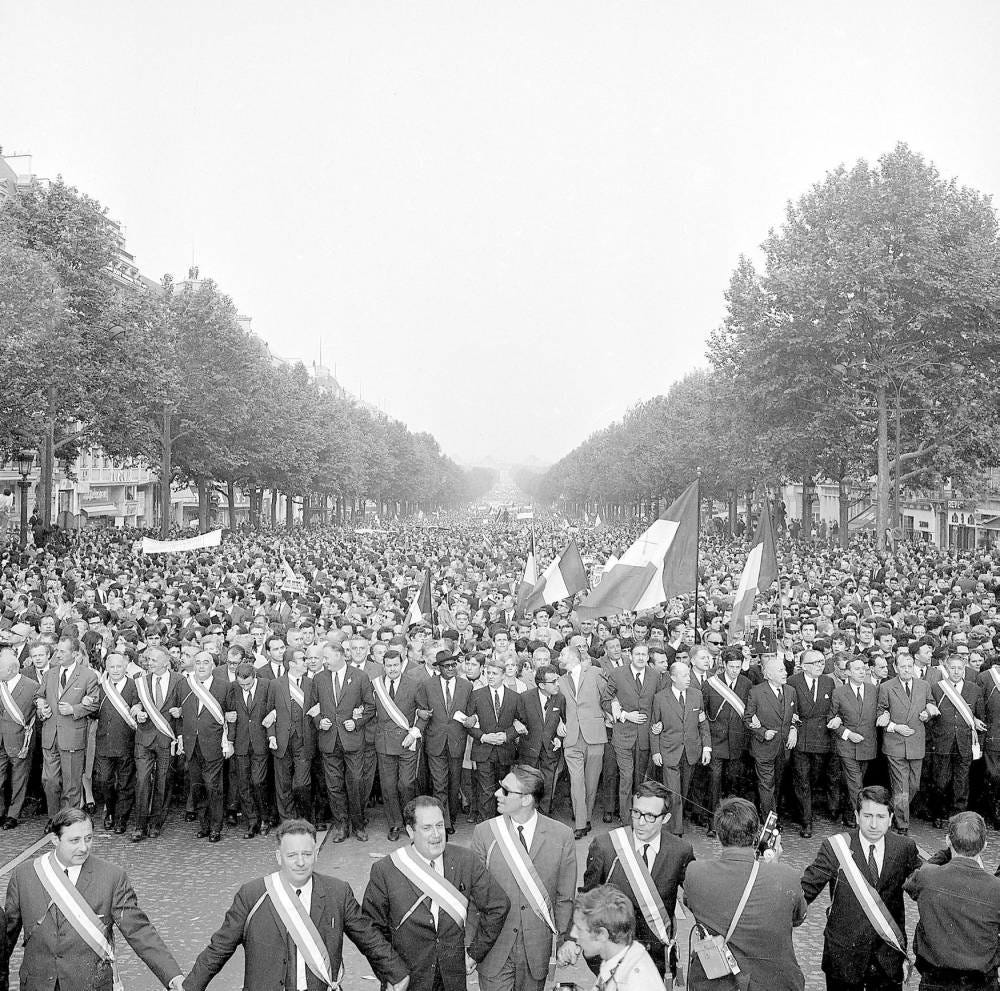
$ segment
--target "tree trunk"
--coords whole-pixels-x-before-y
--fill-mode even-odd
[[[801,539],[808,540],[810,536],[812,528],[812,505],[810,483],[810,479],[808,474],[804,473],[801,487],[802,521]]]
[[[838,487],[839,535],[841,548],[848,548],[849,536],[849,495],[844,465],[842,463]]]
[[[231,478],[227,482],[227,496],[229,511],[228,515],[229,519],[229,525],[230,529],[235,530],[237,525],[236,517],[235,494],[235,484]]]
[[[208,532],[209,526],[209,502],[208,479],[202,475],[197,478],[199,534]]]
[[[278,495],[276,487],[272,486],[271,491],[270,520],[270,524],[272,528],[276,526],[277,522],[277,509]]]
[[[160,490],[160,533],[161,539],[166,540],[169,532],[171,507],[172,443],[172,415],[170,410],[165,404],[162,413],[162,428],[160,437],[161,457],[159,486]]]
[[[258,529],[257,504],[257,487],[252,485],[249,488],[249,521],[254,530]]]
[[[879,549],[885,549],[885,533],[889,518],[889,493],[888,434],[888,418],[886,389],[884,385],[880,385],[877,391],[878,423],[877,452],[877,491],[876,514],[877,545]]]
[[[42,445],[40,469],[40,478],[37,490],[42,522],[45,527],[51,526],[52,520],[52,498],[55,454],[54,431],[55,424],[53,417],[47,417],[45,421],[45,428]],[[50,386],[49,395],[50,408],[54,401],[53,390]]]
[[[745,537],[749,540],[753,538],[753,503],[754,487],[748,487],[745,491]]]
[[[286,493],[285,522],[286,526],[290,529],[293,527],[294,521],[294,509],[293,496],[291,492]]]
[[[738,514],[737,495],[737,489],[731,488],[728,492],[728,517],[729,535],[732,537],[735,533],[735,528]]]

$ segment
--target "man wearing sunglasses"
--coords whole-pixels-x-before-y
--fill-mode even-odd
[[[588,851],[582,891],[587,892],[600,885],[609,884],[621,890],[631,901],[635,910],[636,938],[650,955],[662,977],[666,972],[667,955],[663,943],[650,927],[641,897],[634,887],[629,873],[616,850],[614,833],[619,834],[618,841],[631,847],[647,872],[668,916],[664,921],[669,937],[674,938],[677,889],[683,883],[688,864],[695,859],[692,845],[671,832],[667,825],[670,819],[670,793],[661,782],[646,780],[633,789],[630,826],[595,837]],[[599,970],[600,958],[587,958],[588,965],[595,974]],[[676,976],[676,954],[672,960],[671,972]]]

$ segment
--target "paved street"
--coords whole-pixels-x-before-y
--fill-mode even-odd
[[[98,829],[95,845],[96,855],[121,864],[130,874],[141,902],[183,967],[187,969],[222,919],[238,884],[274,868],[273,839],[262,837],[249,841],[242,839],[242,829],[229,829],[221,843],[214,847],[194,838],[195,828],[174,812],[160,840],[136,844]],[[381,824],[381,812],[375,810],[368,844],[360,844],[351,839],[340,845],[325,843],[320,856],[320,871],[349,880],[360,901],[372,861],[392,850]],[[795,939],[798,958],[805,972],[809,989],[824,987],[820,967],[826,895],[821,895]],[[0,859],[5,864],[40,839],[42,820],[36,819],[13,831],[0,833]],[[350,943],[346,943],[344,988],[348,991],[370,991],[377,986],[366,962]],[[155,980],[125,945],[121,949],[121,968],[126,991],[144,991],[156,987]],[[819,845],[823,823],[812,840],[802,840],[793,828],[784,838],[785,862],[801,869],[809,862]],[[211,986],[222,991],[237,991],[241,987],[242,955],[239,951]],[[925,849],[932,852],[940,846],[943,834],[919,823],[912,834]],[[594,979],[582,965],[570,970],[559,969],[559,981],[575,981],[583,988],[591,987]],[[711,857],[719,844],[705,838],[703,829],[690,834],[698,857]],[[473,827],[461,822],[457,836],[460,842],[470,842]],[[990,871],[996,867],[997,850],[990,846],[985,859]],[[578,843],[581,880],[587,845],[585,841]],[[908,930],[911,937],[916,916],[908,902]],[[690,923],[682,922],[681,931],[685,949]],[[12,960],[12,973],[16,974],[20,952]],[[0,882],[5,892],[9,873],[5,873]]]

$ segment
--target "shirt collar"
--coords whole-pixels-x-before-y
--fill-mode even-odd
[[[630,943],[612,957],[603,961],[600,966],[599,977],[599,983],[606,983],[611,980],[611,976],[617,966],[620,965],[625,955],[631,947]]]
[[[637,853],[642,854],[642,850],[644,846],[648,845],[653,852],[655,858],[660,849],[661,835],[659,832],[650,840],[645,842],[641,841],[633,834],[633,842]]]

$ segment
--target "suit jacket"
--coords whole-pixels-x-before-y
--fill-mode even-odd
[[[27,725],[26,729],[8,715],[6,708],[0,702],[0,744],[9,757],[17,757],[24,744],[25,735],[32,733],[36,723],[37,711],[35,705],[35,701],[39,694],[39,687],[35,682],[22,674],[12,693],[13,700],[21,712]]]
[[[933,701],[940,711],[940,715],[932,719],[932,744],[935,752],[945,754],[950,752],[953,744],[957,744],[960,755],[971,758],[973,733],[953,705],[937,681],[931,688]],[[963,680],[962,695],[976,718],[983,719],[985,713],[983,692],[980,686],[968,677]]]
[[[135,731],[122,717],[108,699],[103,686],[99,686],[99,699],[97,711],[91,715],[97,720],[96,741],[96,754],[109,757],[125,757],[134,755]],[[130,710],[139,700],[134,680],[126,676],[121,694]]]
[[[43,721],[41,737],[43,747],[49,749],[56,747],[61,750],[80,750],[86,747],[90,713],[98,706],[98,674],[78,661],[64,691],[60,686],[61,667],[57,665],[50,667],[41,690],[52,712],[51,717]],[[60,700],[73,706],[73,714],[69,716],[61,715],[58,710]]]
[[[15,868],[5,899],[7,947],[14,948],[23,925],[25,930],[25,945],[20,974],[21,991],[51,991],[58,982],[60,988],[93,991],[112,991],[112,969],[108,962],[100,959],[77,934],[60,910],[54,906],[35,872],[33,862],[29,860]],[[76,888],[102,922],[105,935],[110,939],[115,925],[132,948],[164,986],[182,971],[139,905],[133,888],[124,870],[116,865],[91,856],[83,863]]]
[[[978,682],[983,691],[984,719],[987,725],[987,731],[982,740],[983,749],[995,752],[1000,750],[1000,692],[987,669],[983,671],[979,677]]]
[[[695,687],[689,687],[684,695],[685,705],[683,711],[670,686],[655,694],[652,710],[652,722],[663,724],[658,739],[658,748],[665,766],[678,767],[682,753],[690,764],[696,765],[701,763],[703,748],[711,746],[711,736],[700,692]]]
[[[206,706],[202,705],[200,714],[198,710],[200,703],[197,696],[189,684],[183,687],[187,690],[182,699],[180,727],[186,760],[190,761],[195,752],[195,745],[199,746],[202,756],[207,760],[223,760],[222,737],[224,732],[229,732],[225,722],[220,726]],[[230,695],[230,686],[227,682],[213,675],[209,689],[210,694],[216,699],[224,715],[229,705]]]
[[[926,728],[919,716],[930,699],[930,686],[924,681],[913,677],[911,683],[911,694],[908,698],[900,678],[896,677],[887,680],[878,686],[877,707],[879,716],[887,711],[890,722],[911,727],[915,731],[912,736],[905,737],[895,732],[884,731],[882,750],[888,756],[912,760],[925,758]]]
[[[636,896],[620,865],[609,835],[603,834],[594,838],[588,851],[582,890],[587,891],[605,883],[610,884],[622,891],[631,901],[635,910],[636,936],[646,947],[662,947],[658,937],[649,929]],[[675,930],[675,912],[678,886],[683,885],[688,865],[695,859],[692,845],[663,827],[660,834],[660,848],[654,860],[651,877],[668,913],[671,936]]]
[[[473,834],[472,851],[485,861],[487,868],[506,893],[510,901],[510,908],[499,936],[479,964],[479,972],[489,977],[496,976],[510,956],[519,933],[522,939],[529,972],[537,981],[545,978],[552,947],[552,933],[547,924],[539,920],[531,909],[501,853],[495,849],[489,821],[477,824]],[[558,945],[562,943],[570,932],[577,884],[577,862],[573,832],[568,826],[539,813],[529,850],[529,856],[549,896],[553,909]]]
[[[270,754],[269,739],[275,737],[274,724],[269,728],[263,727],[263,720],[274,708],[274,689],[272,680],[256,678],[253,697],[249,711],[245,702],[243,689],[237,683],[227,684],[227,699],[225,709],[236,714],[235,720],[226,722],[230,740],[233,744],[235,755],[241,757],[252,755],[260,756]]]
[[[510,904],[507,895],[486,868],[483,860],[467,848],[448,843],[443,854],[444,875],[469,901],[466,928],[461,928],[445,910],[439,908],[437,929],[424,891],[418,888],[397,868],[388,856],[373,864],[361,909],[405,962],[411,976],[410,987],[417,991],[432,991],[436,969],[440,969],[444,991],[465,991],[467,984],[465,965],[466,945],[469,954],[477,963],[482,960],[501,932]],[[407,916],[415,902],[424,898],[419,907]]]
[[[180,727],[180,721],[169,714],[170,708],[179,708],[184,696],[189,689],[184,677],[178,673],[170,671],[168,679],[168,687],[159,709],[176,734]],[[139,722],[135,735],[135,747],[158,747],[163,748],[169,746],[170,741],[157,730],[151,719],[147,718],[145,722]],[[148,673],[135,678],[137,684],[140,679],[144,681],[152,700],[153,696]]]
[[[375,717],[375,704],[370,680],[364,672],[347,665],[342,671],[343,681],[339,699],[335,701],[333,675],[330,669],[323,669],[314,676],[313,685],[320,711],[314,718],[318,748],[321,753],[333,753],[339,740],[344,751],[355,752],[363,749],[365,724]],[[353,710],[359,707],[363,709],[362,715],[354,721],[355,729],[351,732],[344,727],[345,722],[354,719]],[[329,730],[321,730],[320,723],[323,718],[329,719],[333,725]]]
[[[828,753],[831,749],[831,732],[826,726],[831,717],[830,712],[833,696],[837,683],[831,676],[823,674],[814,680],[815,700],[807,685],[804,673],[800,671],[790,676],[786,684],[796,692],[796,706],[800,721],[798,728],[796,750],[805,753]]]
[[[315,748],[315,729],[313,721],[307,714],[316,701],[313,680],[303,675],[301,679],[304,709],[299,709],[298,704],[293,702],[289,689],[289,676],[286,674],[272,681],[273,689],[273,703],[276,714],[276,721],[273,728],[277,746],[274,755],[279,758],[285,758],[293,725],[297,729],[308,752],[312,753]]]
[[[869,964],[873,960],[889,980],[900,982],[903,976],[903,958],[876,934],[841,869],[828,839],[824,839],[814,861],[806,869],[801,882],[806,901],[811,903],[827,885],[830,889],[831,904],[827,915],[822,968],[829,976],[846,983],[862,983]],[[906,930],[903,897],[903,885],[909,875],[922,864],[914,840],[890,832],[885,837],[885,854],[876,890],[904,935]],[[867,851],[863,849],[859,830],[849,831],[851,853],[863,875],[867,878]]]
[[[486,761],[495,756],[501,763],[512,764],[516,758],[517,733],[513,726],[515,719],[523,721],[523,708],[520,695],[511,688],[505,688],[500,706],[499,719],[494,710],[492,690],[488,685],[473,691],[470,701],[470,709],[466,714],[478,716],[478,725],[471,728],[469,732],[473,739],[471,754],[472,761]],[[504,732],[505,743],[496,745],[481,742],[483,734]]]
[[[529,732],[518,740],[518,756],[525,761],[535,761],[543,753],[553,753],[553,742],[556,738],[559,722],[565,720],[565,700],[560,691],[549,698],[546,704],[544,719],[538,689],[526,691],[521,697],[523,721]]]
[[[736,759],[746,751],[748,740],[747,729],[742,718],[711,685],[707,685],[703,695],[704,710],[709,724],[713,759]],[[736,694],[743,702],[745,707],[752,683],[746,676],[739,674],[736,680],[734,690]],[[724,675],[720,674],[720,679],[725,680]]]
[[[287,668],[283,662],[279,662],[278,667],[278,673],[276,676],[269,658],[264,665],[256,668],[258,679],[270,680],[287,675]]]
[[[425,751],[430,756],[449,755],[454,758],[464,757],[468,732],[465,726],[452,718],[454,712],[462,712],[469,716],[470,701],[473,690],[471,683],[463,679],[453,679],[453,693],[451,706],[447,708],[441,678],[436,676],[422,679],[418,683],[415,708],[431,710],[431,717],[427,720],[418,719],[418,725],[423,734]]]
[[[239,889],[222,925],[213,935],[207,947],[200,953],[184,983],[185,991],[203,991],[241,944],[244,948],[245,968],[243,991],[295,991],[295,946],[269,898],[265,898],[248,923],[247,918],[265,891],[264,879],[260,878],[245,884]],[[334,980],[341,969],[344,932],[367,959],[379,980],[397,984],[408,973],[405,964],[361,910],[349,886],[341,880],[313,873],[310,915],[325,943]],[[308,991],[325,991],[321,980],[306,967]]]
[[[376,717],[373,721],[374,729],[374,748],[377,753],[399,756],[403,753],[402,743],[408,731],[403,729],[389,716],[378,695],[373,691],[376,708]],[[413,678],[400,675],[394,702],[412,727],[415,723],[416,704],[419,682]],[[380,683],[385,686],[386,694],[389,694],[389,684],[380,679]]]
[[[741,969],[739,988],[754,991],[803,991],[806,982],[796,959],[792,942],[792,928],[801,924],[806,917],[806,906],[796,870],[780,863],[763,862],[740,920],[728,944]],[[725,847],[717,859],[693,862],[687,868],[684,884],[686,902],[697,921],[715,933],[725,935],[747,884],[755,857],[754,848]],[[689,991],[709,991],[716,988],[737,988],[736,982],[707,981],[698,958],[693,956],[689,978]]]
[[[744,717],[751,734],[750,750],[753,758],[765,760],[773,759],[785,748],[794,719],[797,714],[797,697],[794,689],[784,684],[782,698],[779,702],[769,682],[765,681],[754,686],[749,693]],[[768,729],[777,730],[776,736],[769,741],[764,738]],[[754,729],[751,724],[755,714],[760,722],[760,728]]]
[[[646,751],[650,750],[650,739],[649,728],[652,722],[652,701],[662,685],[660,674],[653,668],[648,666],[644,669],[641,693],[636,690],[635,675],[630,664],[607,671],[605,685],[602,694],[602,705],[605,712],[611,714],[613,700],[617,699],[622,711],[640,711],[647,716],[646,723],[638,724],[628,721],[615,720],[612,731],[612,743],[615,748],[626,750],[636,749]]]
[[[872,760],[877,756],[878,742],[876,728],[878,689],[867,680],[863,684],[863,702],[860,706],[853,683],[840,684],[835,690],[830,712],[831,718],[839,715],[843,723],[835,732],[837,752],[843,757],[853,758],[857,760]],[[855,744],[844,739],[844,733],[849,730],[860,734],[865,738],[861,743]]]
[[[566,701],[566,716],[565,720],[567,732],[563,742],[566,747],[576,746],[581,737],[587,745],[605,744],[608,740],[602,704],[602,697],[605,681],[603,672],[591,665],[581,670],[579,697],[575,690],[573,679],[568,673],[561,676],[559,682],[560,690]]]

